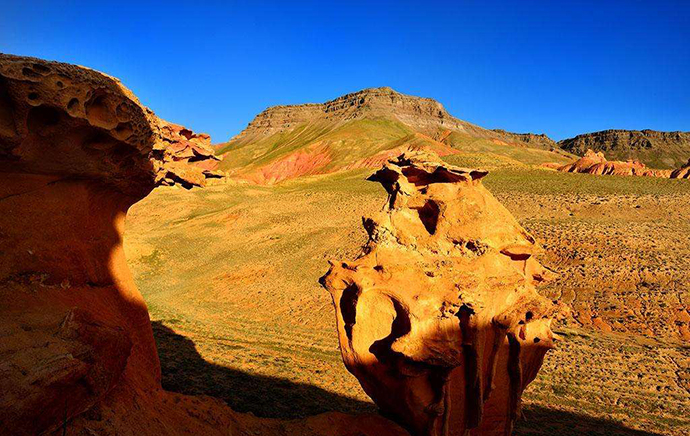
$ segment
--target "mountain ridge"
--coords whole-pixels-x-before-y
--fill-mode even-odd
[[[648,129],[638,130],[608,129],[595,132],[581,134],[574,137],[559,141],[558,145],[561,149],[583,157],[588,149],[598,152],[603,152],[607,159],[624,161],[631,160],[638,160],[652,167],[663,169],[674,169],[684,164],[690,157],[690,132],[676,131],[659,131]]]
[[[272,183],[304,175],[321,174],[342,170],[379,166],[388,159],[407,150],[427,150],[442,155],[463,155],[457,164],[485,166],[509,166],[571,160],[572,156],[546,142],[526,141],[527,137],[483,128],[450,115],[441,103],[433,99],[402,94],[388,87],[366,89],[341,96],[323,103],[274,106],[259,113],[242,132],[225,143],[216,145],[217,154],[226,156],[221,165],[231,176],[260,183]]]

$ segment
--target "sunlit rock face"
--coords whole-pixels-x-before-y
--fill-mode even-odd
[[[334,263],[321,282],[332,295],[337,317],[337,327],[343,360],[384,414],[402,425],[415,435],[509,434],[518,413],[522,391],[535,378],[547,351],[553,347],[551,320],[562,309],[536,293],[535,284],[545,279],[545,271],[533,257],[537,250],[535,241],[482,185],[480,180],[487,172],[456,168],[441,164],[434,155],[401,155],[371,176],[370,180],[380,182],[388,193],[387,204],[378,216],[363,221],[370,238],[360,257],[352,261]]]
[[[690,179],[690,158],[687,163],[683,166],[673,171],[670,177],[672,178],[685,179]]]
[[[163,121],[139,103],[135,96],[115,79],[87,68],[30,58],[0,55],[0,298],[4,302],[0,307],[0,428],[9,434],[35,434],[52,429],[102,400],[116,385],[148,390],[159,385],[160,371],[146,305],[133,282],[122,251],[122,235],[127,209],[159,184],[179,184],[188,187],[204,184],[204,170],[179,153],[193,147],[189,153],[204,161],[197,149],[202,146],[193,134]]]

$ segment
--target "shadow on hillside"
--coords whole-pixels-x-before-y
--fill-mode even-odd
[[[250,412],[258,416],[286,419],[299,418],[330,411],[337,411],[349,413],[369,413],[377,411],[373,404],[341,396],[311,385],[297,383],[284,379],[252,374],[206,362],[198,352],[193,341],[175,332],[156,320],[152,325],[161,363],[163,387],[167,390],[190,395],[207,395],[222,399],[234,410],[241,412]],[[642,436],[655,434],[629,429],[616,422],[535,406],[525,406],[524,418],[518,422],[514,434],[520,436],[583,435]]]
[[[222,399],[235,411],[244,412],[251,412],[257,416],[287,419],[304,417],[330,411],[339,411],[349,413],[369,413],[376,412],[376,407],[371,403],[360,401],[329,392],[313,385],[303,384],[280,378],[253,374],[207,362],[198,352],[193,341],[175,332],[160,322],[154,321],[152,325],[161,364],[163,388],[169,391],[192,395],[207,395]]]

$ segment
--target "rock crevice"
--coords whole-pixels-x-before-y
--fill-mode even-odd
[[[435,157],[425,154],[404,154],[388,163],[369,178],[382,184],[389,196],[385,210],[378,216],[363,221],[370,238],[360,257],[353,261],[334,262],[321,282],[333,296],[342,355],[345,364],[384,413],[417,435],[509,434],[518,413],[522,391],[535,377],[545,354],[554,344],[549,323],[563,309],[536,293],[535,284],[544,280],[547,274],[533,256],[538,250],[534,240],[480,183],[486,172],[444,166]]]

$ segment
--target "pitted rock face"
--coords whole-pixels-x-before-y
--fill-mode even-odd
[[[545,354],[554,345],[550,319],[562,309],[536,293],[535,284],[545,279],[544,270],[533,257],[537,247],[534,240],[481,184],[480,180],[487,172],[444,166],[430,155],[401,155],[369,178],[382,183],[389,195],[386,210],[376,217],[363,220],[370,237],[361,257],[353,261],[333,264],[321,281],[332,295],[336,310],[339,339],[344,362],[384,413],[417,435],[476,434],[509,434],[518,410],[522,391],[535,377]]]
[[[205,185],[205,178],[219,176],[211,171],[216,169],[218,160],[210,149],[210,138],[203,134],[198,135],[184,128],[159,119],[152,111],[141,105],[137,98],[116,79],[88,68],[31,58],[0,54],[0,173],[52,175],[77,179],[95,180],[128,196],[143,198],[154,186],[179,183],[186,187]]]

